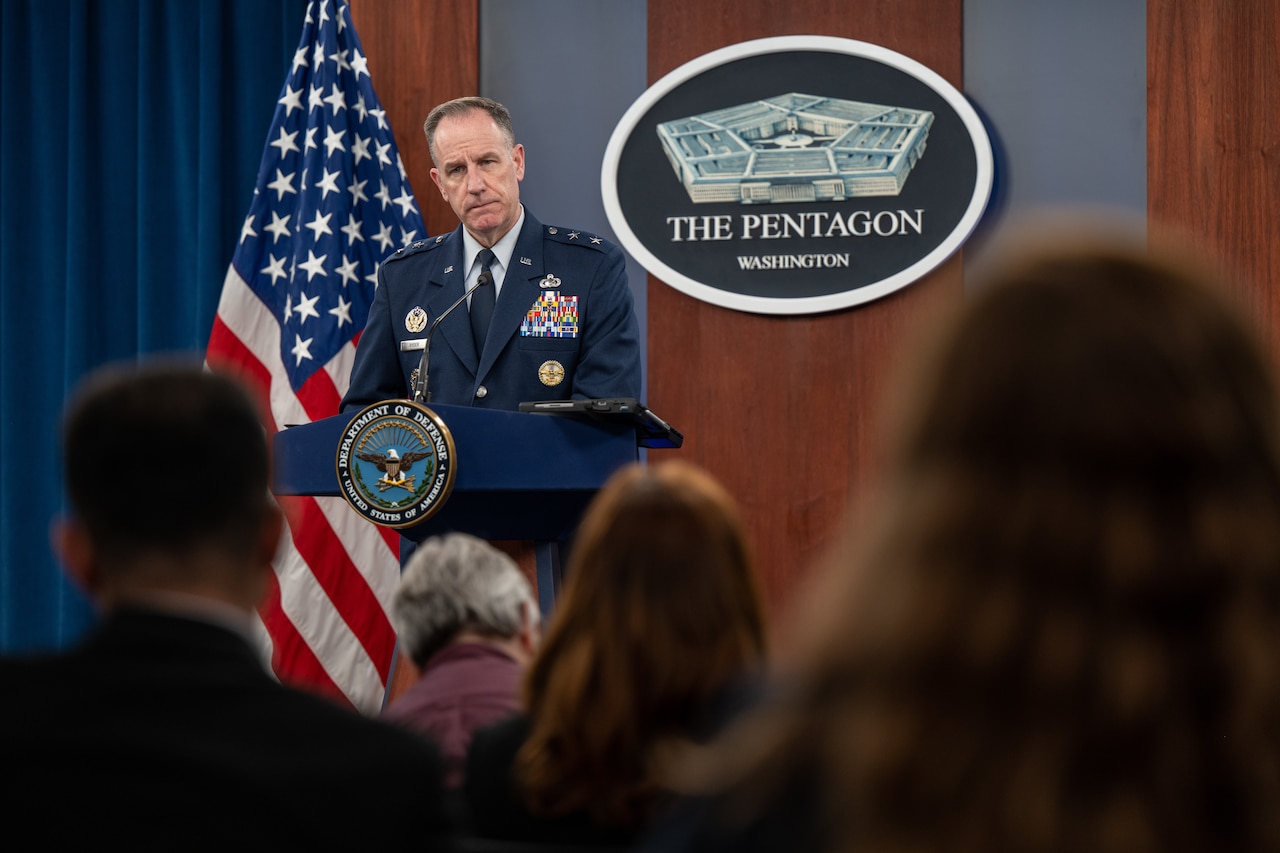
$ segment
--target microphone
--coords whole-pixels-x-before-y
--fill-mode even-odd
[[[477,282],[435,320],[428,331],[419,365],[418,378],[414,388],[413,401],[418,402],[430,402],[429,381],[429,366],[431,342],[436,330],[444,319],[477,290],[483,286],[492,284],[492,276],[488,270],[483,270],[480,275]]]

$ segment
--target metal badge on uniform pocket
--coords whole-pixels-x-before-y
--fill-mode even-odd
[[[561,383],[565,376],[565,370],[563,366],[559,361],[553,360],[546,360],[539,368],[538,373],[540,381],[546,386],[553,387]]]

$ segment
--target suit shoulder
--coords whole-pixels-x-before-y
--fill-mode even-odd
[[[385,257],[382,262],[384,265],[432,251],[444,243],[447,235],[442,235],[415,241],[399,248]]]
[[[292,727],[296,732],[324,734],[331,739],[331,748],[358,749],[369,755],[382,757],[400,755],[413,760],[439,760],[439,751],[433,742],[410,731],[375,718],[369,717],[316,696],[284,685],[276,685],[281,688],[274,691],[277,700],[273,708],[274,716],[270,720],[278,722],[286,717],[293,721]]]
[[[579,229],[568,228],[563,226],[550,225],[543,227],[543,235],[545,240],[571,246],[577,246],[607,254],[618,249],[616,244],[596,234]]]

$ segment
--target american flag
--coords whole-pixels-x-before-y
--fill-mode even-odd
[[[373,297],[379,261],[395,248],[426,235],[385,115],[374,92],[365,57],[344,1],[313,0],[268,133],[254,195],[226,278],[206,357],[211,370],[238,374],[262,391],[277,429],[335,415],[348,382],[355,347]],[[386,612],[399,577],[398,534],[369,524],[338,498],[280,498],[290,525],[274,566],[274,579],[259,615],[275,672],[282,681],[339,697],[366,713],[380,708],[394,654],[395,636]]]

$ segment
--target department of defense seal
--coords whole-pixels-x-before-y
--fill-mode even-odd
[[[341,493],[353,509],[375,524],[395,528],[408,527],[426,520],[442,507],[453,488],[455,448],[449,429],[435,412],[421,404],[405,400],[387,400],[366,407],[351,420],[338,445],[336,467]]]
[[[547,360],[539,368],[538,373],[540,381],[547,386],[555,386],[561,383],[565,376],[565,371],[563,366],[559,361],[553,360]]]

